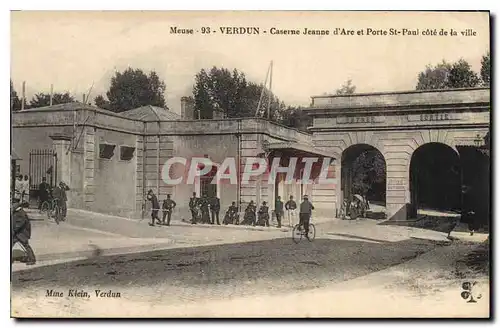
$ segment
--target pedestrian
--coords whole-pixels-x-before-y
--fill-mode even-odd
[[[309,227],[310,219],[312,214],[312,210],[314,210],[314,206],[312,204],[308,199],[308,195],[304,195],[303,197],[303,201],[300,205],[299,218],[299,229],[303,226],[304,228],[306,237],[309,239],[308,232],[309,234]]]
[[[163,211],[162,224],[165,226],[165,221],[167,217],[167,221],[166,226],[170,226],[171,217],[173,209],[176,207],[176,202],[171,199],[171,194],[167,194],[167,198],[163,201],[162,207]]]
[[[227,225],[228,224],[236,224],[236,226],[239,222],[238,217],[238,209],[236,205],[236,202],[233,201],[231,205],[228,209],[225,215],[223,222],[223,224]]]
[[[211,224],[215,224],[215,220],[217,223],[217,225],[220,225],[219,217],[220,207],[220,200],[217,196],[213,196],[210,203],[211,220]]]
[[[56,223],[60,218],[63,222],[65,220],[67,213],[67,196],[66,191],[70,190],[70,188],[62,181],[60,181],[59,185],[55,187],[53,191],[53,195],[54,199],[57,199],[57,203],[61,211],[60,213],[60,217],[56,219]]]
[[[245,210],[243,221],[240,223],[243,225],[255,225],[255,223],[256,213],[255,215],[256,208],[253,200],[252,199]]]
[[[199,200],[196,196],[196,192],[193,192],[193,194],[189,202],[189,208],[191,212],[192,219],[191,222],[192,224],[196,224],[197,222],[198,211],[197,207],[198,207]]]
[[[31,224],[29,218],[26,213],[23,209],[24,204],[20,203],[14,203],[12,209],[11,216],[13,221],[12,224],[11,253],[13,248],[16,243],[20,243],[26,252],[27,257],[26,262],[27,265],[32,265],[36,264],[36,258],[33,250],[29,243],[29,239],[31,238]]]
[[[42,177],[42,181],[39,185],[38,192],[39,204],[38,208],[41,209],[42,204],[47,201],[49,200],[49,185],[46,181],[46,177]]]
[[[280,196],[277,196],[277,198],[275,204],[275,213],[278,225],[278,228],[281,228],[281,221],[283,214],[283,207],[284,205],[282,201]]]
[[[29,202],[29,192],[30,188],[29,179],[28,175],[24,175],[24,178],[21,184],[22,188],[22,202]]]
[[[22,202],[23,186],[23,175],[19,175],[17,180],[15,182],[15,193],[14,202]]]
[[[264,226],[269,227],[269,209],[266,201],[263,201],[263,202],[258,212],[258,220],[257,225],[260,226]]]
[[[293,200],[293,196],[290,196],[289,200],[285,205],[285,210],[286,208],[289,224],[290,227],[293,227],[294,218],[296,217],[296,213],[297,205],[295,201]]]
[[[211,223],[210,214],[210,202],[206,194],[204,194],[201,199],[200,202],[201,215],[202,217],[201,219],[202,223],[206,224],[210,224]]]
[[[158,216],[158,214],[160,207],[157,197],[154,193],[152,189],[150,189],[147,194],[147,198],[151,203],[152,208],[151,209],[151,223],[148,224],[151,226],[155,226],[155,219],[158,224],[162,224]]]

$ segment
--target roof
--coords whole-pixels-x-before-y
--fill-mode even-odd
[[[149,105],[118,113],[120,115],[129,118],[149,122],[162,121],[166,121],[181,120],[182,118],[181,116],[167,109]]]
[[[71,103],[66,103],[58,104],[50,106],[37,107],[33,108],[25,109],[19,112],[37,111],[52,110],[73,110],[86,109],[90,109],[94,110],[98,108],[87,104],[84,104],[80,102],[69,102]]]

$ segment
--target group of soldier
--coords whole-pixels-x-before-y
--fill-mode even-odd
[[[224,225],[231,224],[238,225],[261,226],[270,227],[270,222],[269,205],[264,200],[258,210],[255,202],[251,199],[244,212],[243,218],[240,222],[239,211],[235,201],[234,200],[227,210],[222,221]],[[205,195],[198,197],[194,191],[189,201],[189,208],[191,216],[190,224],[214,224],[221,225],[220,218],[220,200],[217,196],[209,197]],[[169,193],[160,208],[160,203],[157,197],[151,189],[147,194],[147,198],[151,203],[151,221],[148,225],[155,226],[155,224],[170,226],[172,212],[177,205]],[[275,201],[274,214],[276,218],[278,228],[282,228],[282,221],[286,210],[289,226],[292,227],[297,215],[297,204],[291,195],[288,201],[284,204],[279,195]],[[301,223],[307,214],[311,215],[310,210],[314,208],[309,201],[307,196],[304,196],[304,200],[301,204],[301,210],[299,216]],[[159,215],[160,209],[162,212],[162,220]]]

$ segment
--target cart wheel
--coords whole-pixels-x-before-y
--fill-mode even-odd
[[[303,234],[301,230],[299,230],[299,224],[298,224],[294,226],[292,232],[292,238],[295,243],[299,243],[301,241]]]

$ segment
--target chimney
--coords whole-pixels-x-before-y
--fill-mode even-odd
[[[182,119],[189,120],[193,120],[194,118],[194,100],[192,97],[188,97],[184,96],[185,97],[181,97],[181,115]]]

